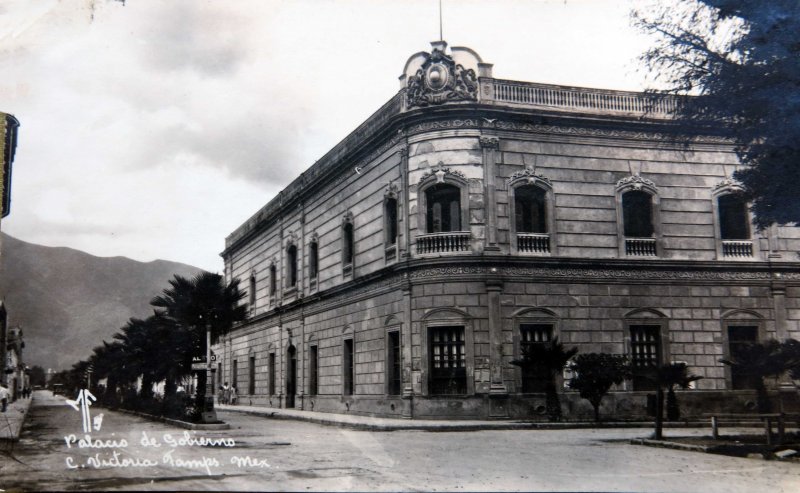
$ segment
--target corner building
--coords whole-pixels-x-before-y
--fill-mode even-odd
[[[404,67],[397,94],[227,238],[224,258],[226,280],[240,279],[251,316],[215,345],[217,385],[226,380],[237,387],[241,404],[408,418],[480,418],[535,417],[543,414],[545,397],[534,381],[511,364],[525,346],[557,338],[583,352],[625,353],[637,367],[682,360],[703,380],[680,395],[684,416],[715,410],[745,411],[755,398],[746,380],[718,362],[749,341],[800,337],[800,230],[779,226],[760,233],[753,231],[747,205],[736,197],[737,184],[730,179],[738,164],[731,141],[720,131],[676,143],[670,113],[674,100],[652,100],[646,94],[500,80],[472,49],[434,42],[431,51],[414,54]],[[634,379],[618,387],[604,401],[603,413],[621,419],[647,416],[647,396],[653,389],[646,380]],[[563,385],[570,375],[560,377],[565,420],[591,418],[591,405]],[[797,391],[784,393],[789,406]]]

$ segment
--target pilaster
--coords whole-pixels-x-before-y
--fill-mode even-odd
[[[402,410],[402,417],[409,419],[413,418],[413,403],[414,393],[413,386],[412,351],[412,328],[413,324],[412,320],[411,299],[411,283],[407,281],[402,288],[404,324],[401,326],[402,360],[402,400],[407,401]]]
[[[496,195],[496,175],[495,171],[496,153],[499,148],[499,138],[491,136],[481,136],[479,139],[483,154],[484,186],[484,194],[486,198],[485,205],[485,216],[486,232],[484,248],[485,251],[498,251],[497,238]]]

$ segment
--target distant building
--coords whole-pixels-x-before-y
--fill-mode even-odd
[[[7,386],[12,395],[12,401],[21,396],[22,390],[29,385],[27,372],[23,357],[23,350],[25,346],[22,329],[19,327],[12,327],[7,330],[7,339],[5,365],[5,374]]]
[[[0,226],[2,221],[10,213],[11,197],[11,178],[12,166],[16,149],[17,133],[19,122],[14,116],[0,112],[0,156],[2,156],[2,165],[0,169]],[[0,301],[0,362],[5,363],[7,359],[6,350],[8,339],[8,313],[1,299]],[[4,367],[0,380],[4,383],[8,383]],[[2,243],[0,239],[0,257],[2,254]]]
[[[685,416],[718,409],[745,411],[755,399],[749,381],[718,362],[748,342],[800,337],[800,228],[779,226],[758,233],[731,177],[738,164],[732,143],[722,129],[676,142],[670,113],[675,101],[636,93],[493,79],[491,66],[470,49],[435,42],[431,51],[414,54],[404,65],[397,94],[228,237],[223,255],[227,280],[239,279],[246,292],[251,316],[216,345],[218,385],[227,380],[239,390],[240,403],[321,411],[419,418],[531,417],[544,411],[544,395],[533,378],[511,364],[527,346],[556,339],[581,351],[626,354],[638,368],[679,361],[704,378],[681,396]],[[652,383],[639,377],[620,386],[604,403],[604,413],[624,417],[645,416]],[[591,406],[574,392],[563,387],[564,414],[567,419],[591,418]]]

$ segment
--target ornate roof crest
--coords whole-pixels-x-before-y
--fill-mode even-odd
[[[527,181],[528,184],[535,184],[540,181],[548,186],[551,186],[551,180],[543,175],[535,173],[534,169],[530,167],[527,167],[522,170],[516,172],[511,175],[508,180],[508,183],[511,183],[521,179]]]
[[[430,54],[425,54],[426,60],[414,75],[408,77],[407,88],[407,107],[436,105],[451,101],[458,101],[462,100],[473,101],[477,100],[478,83],[474,69],[467,69],[460,64],[456,64],[453,58],[440,49],[434,48]]]
[[[647,188],[656,191],[657,187],[653,181],[644,178],[637,174],[633,174],[633,175],[623,178],[618,181],[616,185],[618,189],[623,188],[631,188],[634,190],[640,190],[643,188]]]
[[[448,168],[443,167],[443,162],[440,161],[435,168],[432,168],[424,173],[420,179],[420,183],[431,176],[435,176],[437,183],[443,183],[446,175],[452,175],[466,181],[466,176],[462,172]]]

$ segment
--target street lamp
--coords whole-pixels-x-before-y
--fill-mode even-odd
[[[199,314],[200,323],[204,323],[206,331],[206,351],[205,358],[206,382],[204,398],[204,409],[202,413],[202,421],[205,423],[214,423],[218,421],[214,407],[213,388],[212,363],[211,356],[211,324],[207,321],[203,321],[203,315]]]

